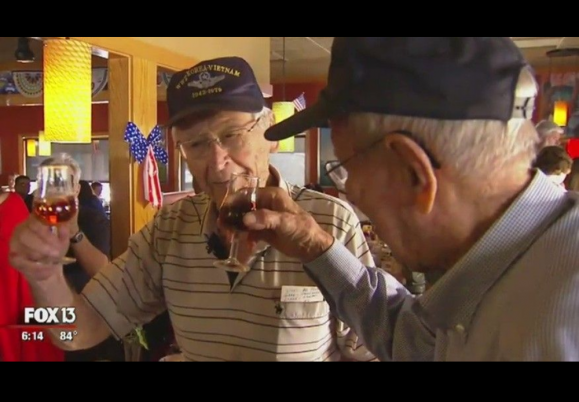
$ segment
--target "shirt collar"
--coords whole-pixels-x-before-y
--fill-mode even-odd
[[[418,302],[417,308],[430,330],[463,328],[467,330],[480,303],[486,293],[514,263],[518,257],[525,253],[544,232],[576,203],[572,198],[566,197],[566,193],[541,172],[536,172],[529,186],[515,201],[506,212],[454,267],[445,274]]]

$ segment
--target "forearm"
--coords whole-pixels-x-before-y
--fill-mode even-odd
[[[75,334],[72,341],[60,339],[60,333],[64,331],[61,329],[51,329],[47,331],[51,337],[55,345],[64,350],[81,350],[90,348],[99,344],[108,338],[111,334],[107,326],[100,316],[91,309],[80,295],[76,294],[67,284],[64,274],[59,274],[41,282],[30,282],[31,291],[36,302],[36,307],[41,307],[74,308],[76,316],[75,325]]]
[[[319,287],[336,316],[352,328],[362,339],[368,350],[382,361],[392,360],[392,343],[398,315],[405,304],[412,302],[413,297],[405,288],[390,275],[381,270],[366,267],[340,243],[336,242],[327,252],[317,259],[306,265],[306,270]]]
[[[109,258],[104,254],[89,241],[86,236],[78,243],[71,245],[75,255],[75,257],[82,268],[90,277],[94,277],[99,271],[109,263]]]

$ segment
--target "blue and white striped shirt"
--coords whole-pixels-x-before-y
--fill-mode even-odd
[[[337,241],[328,252],[307,266],[307,270],[324,294],[333,311],[359,334],[370,351],[382,360],[407,361],[579,361],[579,194],[567,193],[538,171],[530,185],[472,249],[430,289],[421,297],[415,298],[391,276],[379,270],[365,267]]]

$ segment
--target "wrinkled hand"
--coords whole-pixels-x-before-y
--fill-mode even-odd
[[[50,227],[44,224],[32,215],[27,220],[17,227],[11,238],[9,258],[12,266],[19,271],[32,283],[39,282],[45,280],[62,273],[62,266],[59,261],[67,252],[70,244],[69,239],[71,236],[69,225],[64,225],[58,226],[57,233],[53,233]]]
[[[308,263],[316,259],[332,246],[334,238],[319,226],[312,216],[298,206],[289,196],[287,192],[279,188],[259,188],[257,196],[257,211],[246,214],[243,221],[250,231],[250,238],[255,241],[263,240],[289,257],[300,259],[303,263]]]

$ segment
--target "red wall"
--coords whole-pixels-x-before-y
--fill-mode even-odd
[[[12,106],[10,107],[0,107],[0,142],[2,162],[2,172],[0,176],[0,186],[8,184],[8,176],[15,173],[20,173],[18,157],[18,135],[35,135],[44,128],[43,106],[28,106],[22,107]],[[306,102],[309,107],[316,102],[320,92],[327,85],[322,82],[319,83],[298,83],[286,84],[285,89],[286,94],[285,101],[292,101],[303,93],[305,94]],[[93,132],[108,132],[108,104],[93,105],[92,126]],[[169,116],[165,102],[158,102],[158,124],[164,123]],[[275,84],[270,104],[275,101],[283,101],[283,94],[282,85]],[[176,181],[173,168],[169,167],[169,184],[163,186],[163,191],[174,191],[173,185]],[[171,157],[173,152],[172,142],[169,137],[168,151]]]
[[[0,107],[0,140],[2,167],[0,177],[0,185],[8,185],[8,176],[15,173],[22,173],[19,168],[18,155],[18,143],[19,135],[34,135],[43,129],[44,123],[43,106],[12,106],[10,107]],[[104,132],[108,132],[108,104],[95,104],[92,108],[92,129],[94,133]],[[164,102],[159,102],[158,107],[158,121],[161,123],[166,121],[168,114],[166,106]]]

